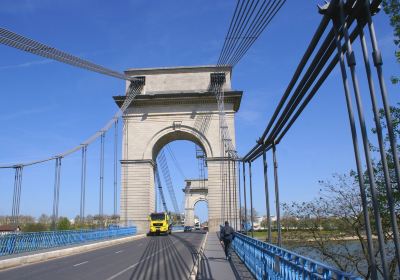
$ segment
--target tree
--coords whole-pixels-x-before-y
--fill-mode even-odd
[[[260,225],[262,228],[268,228],[268,219],[265,217],[264,217],[261,222]]]
[[[245,221],[245,210],[243,206],[240,210],[240,216],[242,220],[243,223]],[[253,210],[253,222],[255,222],[257,221],[258,213],[256,209],[254,207]],[[251,222],[251,212],[249,207],[247,210],[247,216],[246,214],[247,219],[246,220],[249,222]]]
[[[48,225],[47,224],[39,223],[29,223],[22,227],[22,231],[27,232],[33,232],[48,231],[49,229]]]
[[[71,225],[71,224],[68,218],[66,217],[60,217],[59,221],[58,219],[57,228],[59,230],[69,230]]]
[[[394,30],[394,44],[396,45],[397,49],[395,53],[396,60],[400,63],[400,4],[399,0],[383,0],[382,3],[383,8],[385,13],[389,16],[390,20],[390,23]],[[392,83],[396,84],[400,81],[399,77],[392,76],[391,81],[392,79]]]
[[[302,231],[296,231],[290,239],[295,239],[307,241],[297,247],[303,253],[313,251],[320,255],[322,260],[336,266],[343,271],[356,272],[366,278],[370,275],[369,264],[367,271],[363,270],[367,263],[368,256],[366,242],[364,235],[364,226],[361,201],[359,191],[359,187],[351,175],[334,175],[334,181],[321,181],[322,189],[319,197],[309,202],[300,203],[296,202],[289,204],[283,204],[283,209],[286,215],[298,218],[298,228]],[[347,238],[357,238],[361,245],[354,249],[354,244],[348,242]]]
[[[368,255],[363,212],[359,190],[359,179],[355,171],[350,171],[349,175],[334,175],[334,181],[321,181],[322,188],[320,197],[310,202],[284,204],[283,208],[286,215],[298,217],[299,221],[298,226],[302,231],[297,232],[295,237],[299,240],[309,240],[310,242],[303,246],[305,255],[312,248],[321,255],[322,259],[335,265],[342,270],[357,272],[368,280],[371,276],[370,265]],[[379,159],[373,162],[376,184],[378,189],[379,209],[386,246],[385,251],[391,279],[399,279],[396,274],[396,259],[392,245],[393,235],[392,231],[382,163],[379,154],[376,154]],[[398,214],[400,208],[400,193],[397,186],[394,168],[394,159],[391,152],[388,135],[386,135],[384,141],[385,156],[388,162],[390,179],[393,193],[395,208]],[[366,187],[367,201],[372,233],[376,234],[374,217],[372,213],[372,207],[369,180],[366,171],[363,175]],[[400,103],[397,107],[391,107],[391,114],[393,122],[395,136],[398,142],[400,134]],[[387,128],[383,110],[380,110],[380,121],[383,128]],[[349,242],[345,239],[353,239],[359,244],[355,250],[354,243]],[[382,274],[379,260],[377,260],[378,272]],[[371,151],[378,152],[377,148],[371,145]],[[400,153],[400,145],[396,148]],[[377,249],[374,257],[377,258]],[[400,220],[398,215],[398,225]]]
[[[38,223],[46,225],[51,223],[51,217],[49,217],[48,215],[44,214],[43,214],[39,217],[38,222]]]

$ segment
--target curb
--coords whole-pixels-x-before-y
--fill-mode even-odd
[[[70,248],[61,249],[53,251],[46,252],[40,253],[24,256],[3,260],[0,261],[0,270],[2,270],[24,265],[37,263],[53,259],[60,258],[85,252],[107,247],[128,242],[134,240],[145,237],[145,234],[141,234],[137,235],[110,240],[93,243],[85,245],[77,246]]]
[[[197,259],[190,274],[189,279],[194,280],[196,280],[197,275],[200,262],[201,262],[205,246],[208,237],[208,233],[210,232],[207,232],[202,244],[199,250],[198,258]]]

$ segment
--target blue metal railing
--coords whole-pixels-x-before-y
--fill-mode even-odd
[[[253,274],[258,279],[285,279],[289,280],[306,279],[327,279],[350,280],[358,280],[362,278],[353,275],[336,269],[319,262],[315,261],[279,247],[255,239],[239,233],[235,233],[235,237],[233,241],[233,248],[239,257]]]
[[[20,233],[14,233],[0,236],[0,256],[26,252],[63,246],[83,243],[91,241],[104,240],[127,236],[136,234],[136,227],[123,227],[119,228],[115,228],[91,230],[92,229],[78,230],[56,231]]]

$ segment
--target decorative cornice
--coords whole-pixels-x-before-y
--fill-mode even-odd
[[[215,104],[217,103],[216,98],[213,92],[207,92],[191,92],[169,93],[160,93],[146,94],[138,95],[133,101],[130,106],[141,107],[156,105],[184,104],[205,104],[203,103]],[[239,109],[243,92],[243,91],[224,91],[224,102],[227,104],[233,104],[233,109],[236,113]],[[114,96],[113,98],[118,106],[121,107],[123,103],[127,96]]]
[[[154,168],[155,164],[154,160],[150,159],[145,159],[143,160],[120,160],[120,163],[123,164],[141,164],[145,163],[146,164],[151,164]]]
[[[234,161],[234,159],[233,158],[225,157],[207,157],[206,160],[207,162],[218,161]]]
[[[232,70],[232,66],[226,66],[208,65],[204,65],[202,66],[183,66],[169,67],[147,68],[135,68],[127,69],[127,70],[123,72],[127,75],[136,75],[140,74],[141,75],[145,74],[149,75],[154,74],[166,74],[183,73],[187,73],[210,72],[231,72]]]

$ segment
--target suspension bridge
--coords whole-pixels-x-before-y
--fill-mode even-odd
[[[400,171],[396,138],[393,127],[389,98],[383,73],[383,62],[372,17],[379,12],[381,0],[332,0],[317,8],[321,18],[310,41],[262,134],[251,149],[241,154],[236,150],[235,117],[244,96],[243,91],[231,89],[232,72],[276,16],[283,16],[286,0],[238,0],[216,65],[151,68],[135,68],[120,72],[109,69],[0,27],[0,43],[9,47],[121,80],[126,83],[126,94],[113,97],[118,110],[105,125],[87,139],[65,151],[36,160],[1,164],[0,168],[14,170],[13,196],[5,199],[13,201],[8,224],[19,230],[0,236],[0,279],[9,279],[200,279],[361,279],[356,270],[342,271],[331,264],[321,262],[288,250],[283,246],[279,176],[278,161],[279,145],[294,124],[335,68],[340,71],[348,116],[362,206],[367,255],[366,265],[371,279],[398,279],[400,266],[400,247],[398,227],[398,216],[394,192],[400,190]],[[51,232],[20,232],[21,197],[24,193],[24,170],[49,162],[54,162],[54,173],[51,221]],[[80,222],[84,225],[88,200],[98,199],[98,220],[96,228],[82,228],[74,230],[58,230],[60,195],[63,161],[75,153],[80,155],[80,202],[76,207]],[[267,239],[263,241],[254,238],[253,164],[258,160],[262,160],[267,227]],[[384,204],[378,189],[363,105],[366,98],[371,102],[380,158],[384,174]],[[194,154],[198,164],[198,179],[188,179],[168,143],[176,140],[188,140],[195,144]],[[156,237],[145,237],[149,226],[148,215],[158,211],[171,212],[176,217],[172,235]],[[208,205],[208,231],[183,232],[183,226],[190,227],[194,222],[193,207],[199,201],[206,201]],[[226,220],[235,229],[235,237],[232,244],[235,254],[231,260],[226,260],[217,234]],[[97,153],[99,161],[94,168],[99,169],[97,198],[87,196],[88,162],[88,151]],[[112,168],[113,180],[113,197],[104,197],[104,191],[105,155],[106,140],[113,146]],[[185,180],[184,201],[180,207],[170,170],[172,162]],[[392,239],[388,241],[383,234],[381,208],[388,209]],[[113,201],[113,219],[109,220],[104,210],[104,199]],[[268,153],[272,153],[273,191],[268,180]],[[271,208],[275,208],[277,239],[273,242]],[[384,132],[387,131],[390,147],[389,154],[393,161],[389,163],[384,144]],[[380,121],[379,102],[383,104],[384,127]],[[388,264],[387,254],[395,254],[396,264]],[[361,92],[360,83],[367,84],[368,92]],[[359,54],[355,50],[355,43],[361,44]],[[94,143],[100,144],[98,150],[94,151]],[[390,179],[394,172],[395,183]],[[359,72],[366,73],[360,79]],[[273,197],[275,205],[269,204]]]

